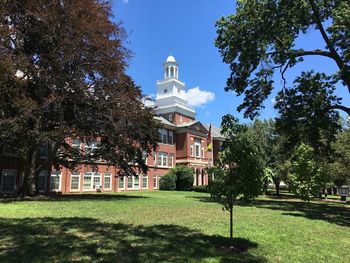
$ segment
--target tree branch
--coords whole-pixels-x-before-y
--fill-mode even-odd
[[[310,4],[314,14],[315,21],[320,31],[323,38],[327,45],[327,47],[330,51],[332,55],[332,56],[336,63],[339,69],[343,72],[346,70],[346,65],[334,47],[333,44],[329,38],[323,26],[321,21],[319,12],[315,3],[313,0],[307,0]],[[347,86],[350,93],[350,78],[348,77],[344,77],[343,79]]]
[[[331,106],[327,109],[330,110],[336,109],[341,110],[345,112],[350,116],[350,108],[342,105],[335,105]]]

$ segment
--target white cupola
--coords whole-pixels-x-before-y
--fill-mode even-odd
[[[178,65],[175,59],[171,54],[164,63],[164,79],[167,79],[174,78],[178,79]]]
[[[165,62],[163,63],[164,75],[164,79],[157,81],[157,93],[156,97],[157,113],[161,114],[168,112],[176,112],[181,111],[185,116],[195,117],[195,112],[193,108],[189,106],[187,101],[184,96],[185,92],[185,83],[184,83],[178,79],[179,75],[179,67],[173,55],[169,55]]]

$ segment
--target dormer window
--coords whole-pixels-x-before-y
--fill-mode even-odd
[[[169,116],[169,121],[172,121],[173,120],[172,115],[171,113]]]

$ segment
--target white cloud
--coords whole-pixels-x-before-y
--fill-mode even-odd
[[[128,0],[122,0],[123,3],[126,4],[130,1]]]
[[[199,107],[205,104],[209,103],[215,99],[215,94],[209,91],[205,91],[200,89],[199,87],[196,87],[185,91],[183,95],[190,105],[195,107]]]

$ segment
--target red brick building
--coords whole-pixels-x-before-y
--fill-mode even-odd
[[[220,149],[220,145],[223,138],[220,134],[220,129],[214,126],[204,125],[195,119],[195,110],[189,106],[184,97],[185,84],[178,79],[179,74],[178,65],[173,56],[169,56],[164,64],[164,79],[157,82],[157,96],[154,104],[156,115],[155,119],[161,123],[163,127],[159,130],[160,138],[158,147],[154,153],[146,158],[146,162],[149,168],[147,174],[141,174],[137,177],[117,177],[117,167],[108,166],[102,162],[97,164],[97,169],[89,165],[81,164],[73,171],[63,167],[59,170],[44,170],[40,173],[37,187],[40,192],[47,193],[51,192],[70,193],[94,192],[98,191],[107,192],[112,192],[136,190],[150,190],[159,189],[159,178],[168,172],[170,168],[176,165],[183,165],[193,168],[194,185],[208,185],[208,176],[205,172],[206,167],[213,165]],[[0,193],[16,193],[23,171],[21,161],[3,145],[0,151]],[[85,151],[91,150],[95,145],[85,145],[82,141],[75,139],[70,141],[73,147],[78,147]],[[208,151],[208,144],[212,144],[211,151]],[[45,150],[41,156],[45,159]],[[211,136],[208,137],[209,129]]]

